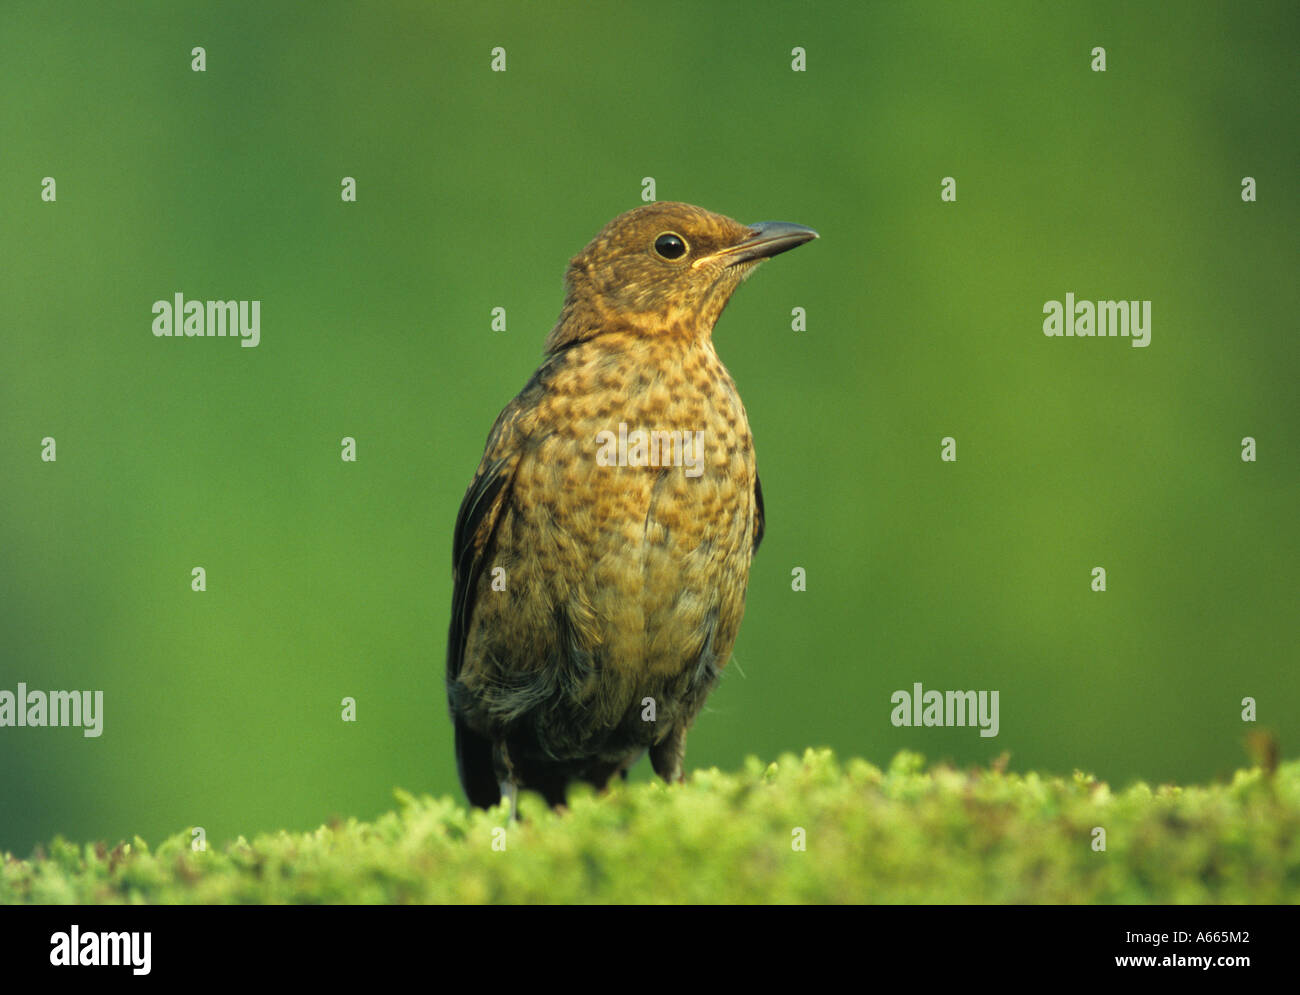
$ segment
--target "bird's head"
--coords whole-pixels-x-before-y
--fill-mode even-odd
[[[748,225],[682,202],[656,202],[615,217],[570,263],[566,278],[566,296],[563,311],[545,346],[548,353],[614,329],[648,335],[678,334],[706,338],[736,287],[764,260],[819,236],[812,229],[782,222],[764,222]]]

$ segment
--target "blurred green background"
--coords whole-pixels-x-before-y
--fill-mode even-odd
[[[769,516],[735,657],[689,739],[688,770],[822,744],[882,764],[900,747],[975,764],[1009,750],[1013,769],[1087,770],[1112,781],[1210,779],[1245,761],[1240,700],[1248,695],[1294,757],[1300,697],[1296,647],[1298,374],[1297,5],[1113,3],[575,4],[259,3],[6,3],[0,42],[0,307],[5,355],[0,367],[0,688],[103,689],[106,725],[98,740],[71,729],[0,729],[0,847],[24,855],[42,838],[147,838],[199,824],[213,841],[390,809],[393,789],[458,794],[443,687],[453,519],[494,417],[532,372],[561,302],[564,264],[654,176],[659,199],[687,200],[746,221],[781,219],[815,226],[823,239],[767,265],[737,293],[714,336],[749,408]],[[261,345],[153,337],[151,304],[179,292],[190,298],[262,300]],[[1001,733],[892,727],[890,695],[918,680],[927,688],[999,690]],[[1043,337],[1041,307],[1065,296],[1152,300],[1152,343]],[[341,437],[358,439],[358,463],[339,461]],[[1242,203],[1241,177],[1256,177],[1259,202]],[[952,435],[959,461],[939,461],[940,438]],[[358,722],[340,721],[342,697],[357,698]],[[340,201],[342,177],[357,178],[357,203]],[[1245,435],[1258,439],[1258,463],[1240,460]],[[39,460],[43,437],[57,438],[57,463]],[[944,176],[957,179],[957,203],[940,202]],[[489,71],[494,46],[507,49],[507,72]],[[1089,589],[1096,565],[1108,569],[1107,593]],[[196,565],[207,568],[207,593],[189,590]],[[42,177],[57,179],[57,202],[41,202]],[[807,308],[807,332],[790,331],[794,306]],[[207,72],[190,71],[193,46],[206,48]],[[1090,71],[1093,46],[1106,48],[1107,72]],[[807,592],[791,591],[792,567],[807,569]],[[489,328],[495,306],[507,308],[508,331]],[[807,71],[791,71],[793,47],[806,49]]]

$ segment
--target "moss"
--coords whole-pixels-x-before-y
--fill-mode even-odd
[[[920,756],[903,752],[883,771],[858,759],[841,763],[828,751],[811,751],[766,766],[751,758],[740,773],[698,770],[685,785],[619,784],[603,795],[575,790],[566,813],[554,814],[534,795],[523,796],[520,823],[508,824],[503,809],[469,812],[460,801],[397,794],[398,809],[372,822],[349,820],[304,833],[278,832],[195,853],[184,831],[151,850],[140,838],[113,848],[55,840],[26,861],[5,854],[0,865],[0,901],[8,903],[485,903],[879,902],[980,903],[1295,903],[1300,900],[1300,762],[1240,771],[1225,785],[1150,788],[1141,783],[1119,792],[1083,773],[1065,778],[1007,772],[1003,761],[984,771],[925,766]],[[1093,849],[1094,827],[1105,829],[1106,851]]]

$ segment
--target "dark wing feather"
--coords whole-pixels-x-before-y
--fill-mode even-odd
[[[472,620],[479,579],[488,560],[500,515],[509,500],[515,473],[532,433],[535,411],[553,371],[565,361],[562,353],[542,365],[519,393],[499,414],[488,436],[483,458],[459,509],[453,537],[453,601],[447,660],[448,683],[458,676],[463,666],[465,646]]]
[[[755,477],[755,504],[754,527],[753,552],[756,553],[765,534],[765,512],[760,480],[756,472]]]
[[[455,693],[473,613],[475,597],[501,510],[509,493],[509,487],[518,456],[513,459],[500,458],[485,464],[470,486],[458,514],[453,543],[454,588],[447,660],[447,685],[455,737],[455,751],[459,778],[471,804],[487,808],[499,803],[500,793],[493,758],[493,744],[488,738],[472,730],[458,712]]]
[[[515,399],[499,415],[489,435],[483,459],[459,509],[453,537],[453,592],[446,665],[446,681],[455,735],[457,764],[461,782],[472,804],[487,808],[497,803],[500,797],[493,757],[494,745],[489,738],[468,727],[456,697],[464,691],[457,680],[464,666],[466,646],[474,615],[475,603],[482,574],[491,557],[498,524],[511,496],[515,473],[529,438],[526,423],[544,388],[543,374],[551,364],[539,370]]]
[[[447,677],[452,680],[459,675],[479,582],[503,504],[509,493],[509,488],[518,459],[518,453],[488,461],[470,484],[458,514],[453,541],[453,571],[454,583],[447,663]]]

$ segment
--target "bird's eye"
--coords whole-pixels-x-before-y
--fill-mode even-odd
[[[657,254],[666,259],[673,260],[681,258],[688,250],[684,239],[672,232],[665,232],[657,237],[654,243],[654,248]]]

